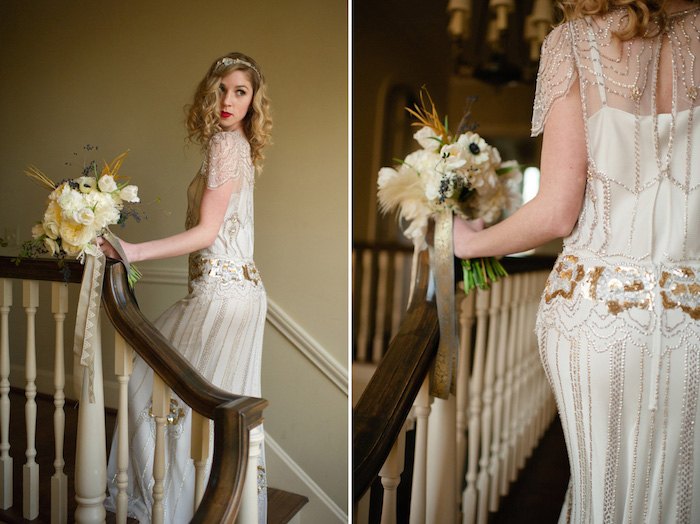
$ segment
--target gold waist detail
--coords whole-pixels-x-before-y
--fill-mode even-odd
[[[544,298],[548,304],[557,296],[569,301],[577,291],[589,300],[606,304],[609,312],[615,315],[632,308],[654,310],[654,294],[658,291],[663,308],[670,309],[679,308],[695,320],[700,320],[700,273],[688,267],[661,267],[659,278],[647,268],[627,264],[616,267],[602,266],[584,267],[576,256],[566,255],[559,258],[545,289]]]
[[[211,278],[219,279],[224,284],[246,280],[251,282],[256,286],[262,281],[254,262],[244,263],[237,262],[229,259],[212,257],[201,257],[199,256],[194,258],[191,268],[191,280],[195,280],[205,275]]]

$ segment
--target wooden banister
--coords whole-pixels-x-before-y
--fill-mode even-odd
[[[139,309],[134,295],[128,284],[125,269],[121,261],[107,260],[102,298],[107,315],[117,331],[127,342],[181,399],[198,413],[214,421],[214,454],[209,481],[201,502],[193,518],[192,523],[217,522],[233,522],[240,506],[249,451],[249,431],[263,422],[263,409],[270,403],[265,399],[235,395],[214,386],[197,372],[144,316]],[[66,281],[64,275],[58,268],[55,260],[26,259],[17,265],[8,257],[0,257],[0,278],[54,281]],[[68,282],[81,283],[83,267],[76,261],[65,261],[70,270]]]
[[[436,353],[439,340],[439,328],[436,305],[433,297],[428,295],[430,272],[427,251],[420,255],[417,280],[410,306],[397,335],[390,344],[386,354],[379,363],[375,372],[353,411],[353,502],[358,502],[375,478],[386,459],[411,409]],[[538,256],[534,257],[506,257],[501,261],[507,271],[512,274],[551,268],[556,257]]]
[[[416,396],[435,356],[439,338],[439,328],[436,303],[428,296],[430,273],[427,252],[423,252],[420,257],[417,280],[410,307],[398,333],[390,345],[371,380],[353,411],[353,501],[359,500],[377,475],[410,411]]]

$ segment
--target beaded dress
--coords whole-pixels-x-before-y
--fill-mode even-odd
[[[267,304],[265,291],[253,260],[253,205],[254,169],[247,140],[238,132],[223,132],[212,137],[201,169],[189,186],[186,228],[190,228],[198,224],[200,204],[205,187],[215,189],[232,179],[234,186],[222,225],[213,245],[190,255],[188,295],[168,309],[153,323],[180,353],[206,378],[215,385],[235,394],[260,397],[262,343]],[[155,422],[151,416],[153,371],[137,355],[129,384],[129,516],[151,523]],[[173,394],[176,405],[174,420],[166,426],[166,460],[164,510],[165,524],[190,522],[193,514],[194,492],[194,468],[191,456],[191,409]],[[116,431],[108,466],[108,497],[104,505],[114,512],[116,492]],[[267,497],[264,457],[262,452],[258,464],[259,522],[266,523]],[[206,468],[207,479],[211,463],[211,455]],[[213,453],[213,440],[209,447]]]
[[[585,123],[588,158],[587,184],[578,223],[564,243],[564,248],[551,274],[540,305],[537,328],[543,364],[555,394],[567,444],[572,478],[559,522],[700,523],[700,431],[695,430],[700,389],[700,108],[700,7],[670,15],[668,28],[652,37],[621,41],[612,34],[626,25],[625,12],[617,9],[604,16],[573,20],[554,29],[543,46],[533,118],[533,136],[541,132],[552,104],[562,97],[579,95],[569,89],[578,82]],[[673,79],[673,98],[670,113],[662,114],[656,109],[662,93],[657,87],[658,72],[663,61],[670,61]]]

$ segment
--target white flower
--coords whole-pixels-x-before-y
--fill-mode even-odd
[[[83,246],[92,240],[95,234],[93,228],[78,223],[72,220],[65,220],[61,223],[59,232],[65,248],[65,244],[67,243],[73,246]]]
[[[440,154],[445,164],[446,169],[451,170],[457,169],[463,166],[467,163],[466,153],[462,145],[458,143],[442,146]]]
[[[64,240],[62,242],[62,247],[68,256],[75,257],[82,256],[82,253],[85,246],[77,246],[68,242]]]
[[[426,150],[435,151],[440,148],[440,143],[443,139],[442,135],[438,136],[436,134],[430,127],[424,126],[413,135],[413,138],[417,140],[421,147]],[[436,140],[437,137],[440,141]]]
[[[78,183],[80,192],[83,193],[88,193],[96,188],[97,182],[95,178],[90,176],[83,176],[76,179],[75,178],[75,182]]]
[[[50,255],[52,256],[56,254],[60,251],[58,244],[56,240],[52,239],[47,236],[47,237],[44,238],[44,243],[49,252]]]
[[[95,215],[91,208],[86,207],[82,209],[74,211],[72,217],[74,221],[80,224],[88,226],[92,224],[95,220]]]
[[[119,193],[119,197],[123,200],[129,202],[140,202],[137,192],[138,192],[138,187],[134,185],[128,185],[121,189]]]
[[[111,175],[104,175],[99,178],[98,183],[99,190],[104,193],[110,193],[117,190],[117,185],[114,179]]]
[[[64,191],[56,201],[61,209],[62,215],[64,218],[68,218],[72,217],[73,212],[85,206],[85,200],[80,192],[74,190]]]
[[[489,159],[489,152],[487,143],[476,133],[468,132],[460,136],[457,141],[466,150],[469,160],[472,165],[478,166],[488,161]]]
[[[46,234],[44,227],[40,222],[39,224],[35,224],[32,229],[32,236],[35,240],[42,236]]]
[[[54,201],[50,201],[46,211],[44,215],[42,224],[48,237],[55,240],[59,235],[59,231],[61,220],[61,210],[59,205]]]

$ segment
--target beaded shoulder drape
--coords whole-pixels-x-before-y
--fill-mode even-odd
[[[700,464],[693,451],[700,448],[700,432],[695,431],[700,385],[700,109],[700,7],[670,15],[667,29],[650,28],[648,37],[622,41],[614,33],[624,26],[625,10],[569,22],[554,29],[543,46],[532,124],[533,136],[543,131],[551,107],[578,82],[583,111],[588,157],[587,185],[579,218],[550,277],[539,309],[538,330],[543,364],[555,392],[566,437],[572,476],[561,522],[700,522]]]

